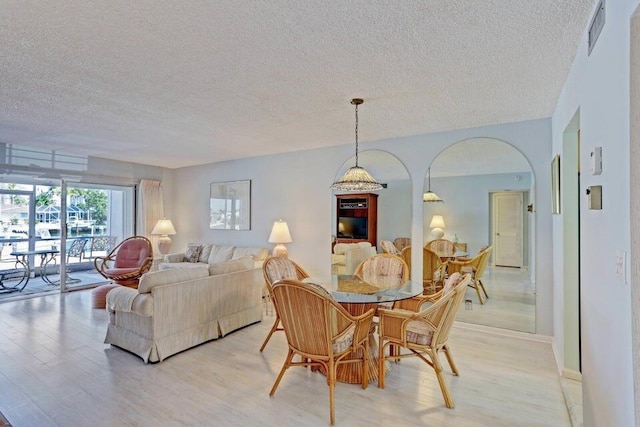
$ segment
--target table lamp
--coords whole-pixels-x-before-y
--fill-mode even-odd
[[[287,249],[284,245],[284,243],[291,243],[292,241],[288,226],[286,222],[281,220],[274,222],[274,224],[268,241],[271,243],[277,243],[273,250],[272,256],[288,257],[288,253]]]
[[[153,229],[151,233],[153,235],[159,235],[161,236],[158,241],[158,249],[160,253],[164,255],[169,253],[171,246],[172,242],[169,235],[175,235],[176,231],[171,221],[167,219],[160,219],[156,224]]]
[[[429,227],[432,229],[431,234],[435,239],[439,239],[443,237],[444,233],[445,223],[442,215],[433,215],[431,222]]]

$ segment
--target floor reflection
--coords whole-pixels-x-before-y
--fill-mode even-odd
[[[461,304],[456,320],[471,323],[500,328],[526,332],[535,333],[535,289],[530,280],[529,273],[526,269],[491,267],[484,272],[483,281],[489,296],[484,305],[479,304],[475,289],[468,288],[465,297],[465,303]]]

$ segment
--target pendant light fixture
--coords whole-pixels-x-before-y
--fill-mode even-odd
[[[436,193],[431,191],[430,184],[430,167],[428,170],[428,191],[423,194],[423,201],[426,202],[443,202],[443,198],[442,200]]]
[[[348,169],[342,177],[331,185],[331,189],[342,191],[375,191],[380,190],[384,187],[363,168],[359,166],[358,161],[358,106],[364,102],[363,99],[355,98],[351,100],[351,104],[355,105],[355,143],[356,147],[355,156],[355,166]]]

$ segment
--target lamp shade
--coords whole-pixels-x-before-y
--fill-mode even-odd
[[[167,219],[160,219],[156,224],[153,229],[151,233],[153,235],[175,235],[176,231],[171,221]]]
[[[423,201],[426,202],[443,202],[443,198],[442,200],[436,193],[431,191],[428,191],[423,194]]]
[[[442,215],[434,215],[432,218],[429,228],[445,228],[446,226]]]
[[[347,170],[342,177],[331,185],[331,190],[346,191],[374,191],[381,190],[383,187],[371,174],[358,164],[358,105],[362,104],[364,100],[359,98],[355,98],[350,101],[355,107],[355,165]]]
[[[271,243],[275,243],[279,244],[284,243],[291,243],[292,239],[288,227],[287,222],[281,220],[275,221],[268,241]]]

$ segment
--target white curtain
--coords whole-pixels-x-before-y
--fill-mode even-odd
[[[139,204],[138,227],[138,234],[149,238],[153,245],[154,251],[157,249],[157,241],[160,236],[152,236],[151,232],[158,220],[164,219],[164,208],[162,186],[160,181],[149,180],[141,179],[139,189]]]

